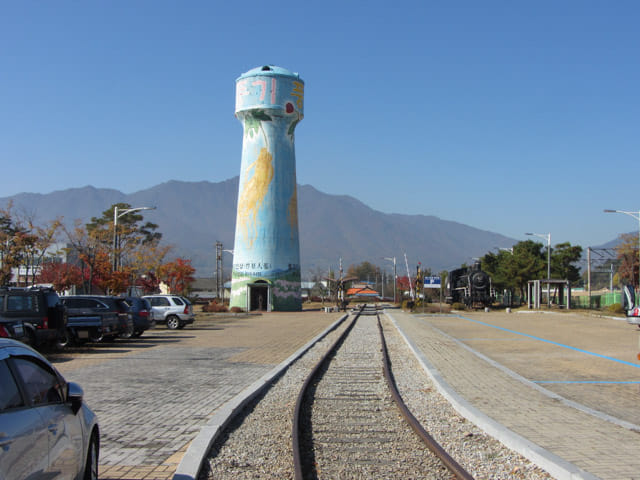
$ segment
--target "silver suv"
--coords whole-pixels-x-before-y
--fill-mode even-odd
[[[153,318],[157,323],[166,323],[167,328],[172,330],[184,328],[185,325],[193,323],[195,319],[192,304],[186,298],[176,295],[151,295],[142,297],[148,300],[151,306]]]

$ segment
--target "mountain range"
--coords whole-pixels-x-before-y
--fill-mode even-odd
[[[302,274],[305,279],[316,273],[325,275],[328,269],[337,270],[341,258],[345,270],[351,265],[368,261],[390,271],[393,267],[385,258],[396,257],[398,274],[406,273],[404,257],[406,253],[412,274],[418,261],[434,272],[451,269],[496,249],[513,245],[518,241],[503,235],[432,216],[418,215],[389,214],[374,210],[351,196],[326,194],[309,185],[298,185],[299,228]],[[134,206],[155,206],[155,210],[141,212],[145,219],[158,224],[164,243],[174,245],[173,255],[190,259],[198,277],[212,277],[215,271],[215,242],[221,241],[226,249],[233,250],[238,189],[238,177],[215,183],[206,181],[194,182],[170,181],[128,195],[114,189],[97,188],[89,186],[58,191],[46,194],[24,193],[0,199],[3,206],[12,201],[16,212],[28,215],[39,223],[61,217],[64,223],[70,226],[77,220],[87,223],[92,217],[98,217],[113,204],[123,202]],[[224,254],[224,271],[229,271],[232,257]]]

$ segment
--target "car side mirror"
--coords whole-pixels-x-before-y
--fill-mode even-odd
[[[67,387],[67,399],[71,404],[72,411],[76,414],[80,409],[82,405],[83,401],[84,392],[80,385],[74,382],[68,382]]]

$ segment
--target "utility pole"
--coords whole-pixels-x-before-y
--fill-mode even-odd
[[[591,309],[591,247],[587,247],[587,273],[588,293],[589,309]]]
[[[394,304],[398,303],[397,302],[397,278],[396,261],[396,257],[384,257],[385,260],[392,261],[394,266],[393,279],[394,285],[393,283],[394,295]]]
[[[216,249],[216,295],[218,302],[222,298],[223,284],[223,269],[222,258],[223,244],[218,240],[215,245]]]

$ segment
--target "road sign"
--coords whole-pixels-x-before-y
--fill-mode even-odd
[[[424,288],[441,288],[441,277],[439,276],[425,276],[424,279]]]

